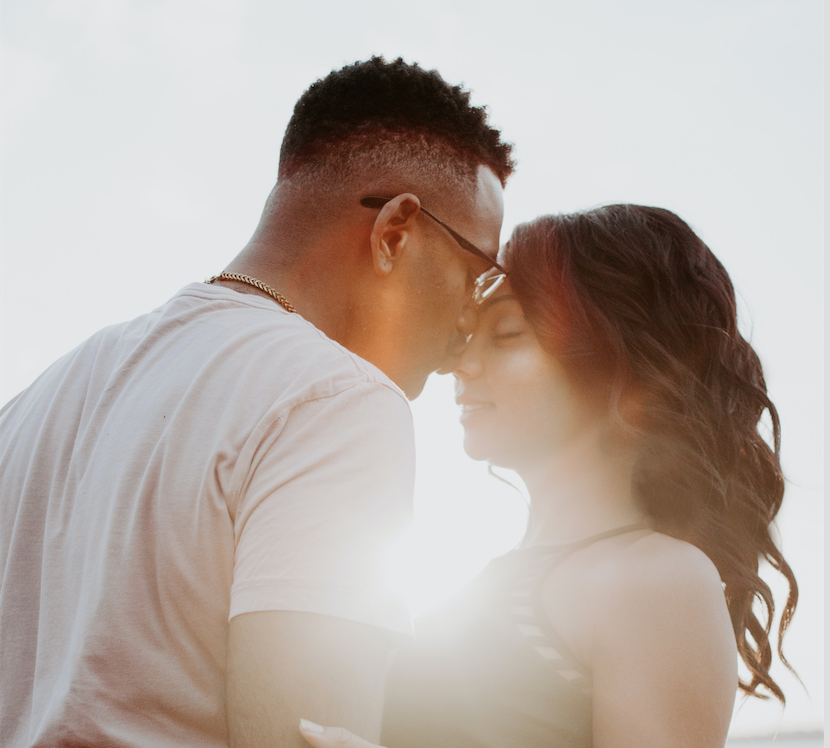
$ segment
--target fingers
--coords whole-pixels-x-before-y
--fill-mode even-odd
[[[300,731],[307,742],[316,748],[383,748],[375,744],[371,743],[340,727],[325,727],[301,718],[300,723]]]

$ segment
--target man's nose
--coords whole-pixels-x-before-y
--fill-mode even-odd
[[[448,345],[444,363],[436,372],[440,374],[450,373],[457,367],[466,346],[467,341],[472,334],[476,323],[476,307],[472,302],[463,308],[457,322],[456,328]]]
[[[478,309],[476,304],[472,300],[464,306],[458,320],[457,328],[466,341],[473,332],[475,328],[477,320],[477,313]]]
[[[462,333],[460,329],[456,329],[447,349],[443,364],[437,371],[438,374],[444,374],[451,373],[457,366],[460,360],[466,345],[467,336]]]

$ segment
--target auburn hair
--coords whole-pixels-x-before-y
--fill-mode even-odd
[[[758,689],[761,685],[784,703],[784,694],[769,673],[772,657],[770,637],[775,607],[771,590],[758,574],[762,558],[786,578],[789,588],[778,628],[777,652],[783,663],[782,640],[797,604],[798,589],[794,574],[770,535],[770,527],[781,505],[785,486],[779,460],[780,428],[777,410],[768,397],[760,359],[738,330],[735,292],[726,270],[702,240],[676,215],[664,209],[634,205],[612,205],[574,214],[544,216],[516,228],[505,249],[504,263],[509,271],[511,285],[543,347],[555,354],[577,379],[607,394],[610,409],[624,421],[615,406],[626,392],[636,391],[642,405],[635,424],[625,423],[638,434],[642,446],[633,476],[633,493],[658,529],[695,544],[712,560],[720,574],[739,652],[752,678],[738,683],[744,693],[766,698]],[[758,425],[770,432],[765,441]]]

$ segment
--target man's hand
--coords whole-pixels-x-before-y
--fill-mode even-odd
[[[380,629],[342,619],[315,614],[284,611],[268,611],[238,615],[231,620],[229,630],[227,684],[227,709],[230,747],[235,748],[308,748],[296,728],[301,716],[321,722],[344,725],[354,732],[377,739],[380,733],[383,687],[390,635]]]

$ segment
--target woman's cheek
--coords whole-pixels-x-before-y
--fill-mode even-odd
[[[496,385],[496,392],[513,391],[530,388],[539,389],[551,376],[551,363],[541,350],[528,346],[517,346],[496,351],[486,365],[488,376],[491,386]]]
[[[475,423],[471,422],[465,438],[465,448],[473,459],[494,459],[500,452],[508,452],[526,437],[528,430],[535,431],[536,421],[546,416],[539,408],[547,408],[543,394],[548,388],[550,373],[538,353],[532,350],[515,349],[502,350],[490,358],[486,366],[486,378],[495,408],[491,418],[481,418]]]

